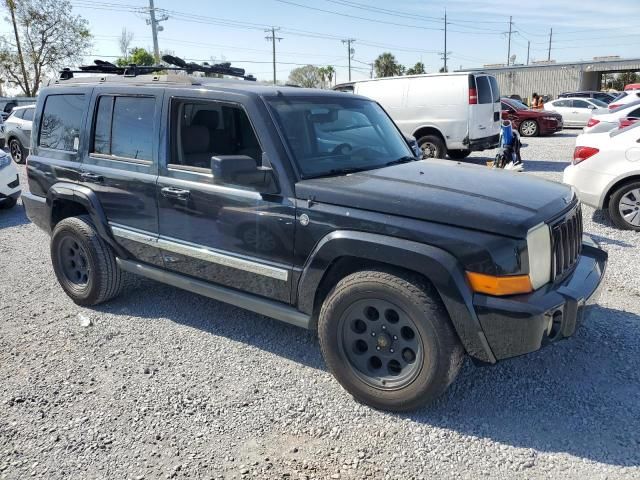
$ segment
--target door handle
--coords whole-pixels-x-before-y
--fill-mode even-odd
[[[82,180],[93,183],[101,183],[104,181],[104,177],[93,173],[87,172],[83,172],[81,175]]]
[[[184,200],[190,197],[190,191],[173,187],[165,187],[161,189],[161,194],[165,197],[179,199]]]

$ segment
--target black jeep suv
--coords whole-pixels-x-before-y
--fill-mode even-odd
[[[39,93],[27,170],[30,193],[23,195],[29,219],[51,234],[51,257],[55,273],[64,291],[79,305],[95,305],[119,294],[126,274],[138,274],[318,332],[321,351],[333,375],[357,399],[380,409],[409,410],[440,395],[456,377],[465,352],[482,365],[534,351],[550,342],[572,335],[600,286],[608,257],[582,231],[582,210],[572,190],[560,184],[478,166],[416,159],[405,138],[378,104],[366,98],[330,91],[267,86],[245,81],[196,78],[174,75],[80,77],[59,81]]]

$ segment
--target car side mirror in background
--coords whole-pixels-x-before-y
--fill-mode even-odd
[[[211,170],[215,181],[225,184],[247,187],[251,188],[260,193],[271,194],[278,192],[276,179],[273,170],[269,167],[264,167],[257,164],[256,160],[246,155],[223,155],[211,157]]]

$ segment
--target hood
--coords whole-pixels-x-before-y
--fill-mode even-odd
[[[568,208],[575,198],[571,188],[561,184],[517,173],[443,160],[425,160],[341,176],[303,180],[296,184],[296,196],[300,199],[312,198],[318,202],[371,211],[468,228],[524,239],[529,229],[541,222],[549,220]]]

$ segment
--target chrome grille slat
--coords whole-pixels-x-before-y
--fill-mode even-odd
[[[551,223],[550,226],[552,234],[552,259],[553,279],[554,281],[562,277],[571,269],[572,269],[578,260],[581,252],[583,225],[581,207],[578,205],[561,218]]]

